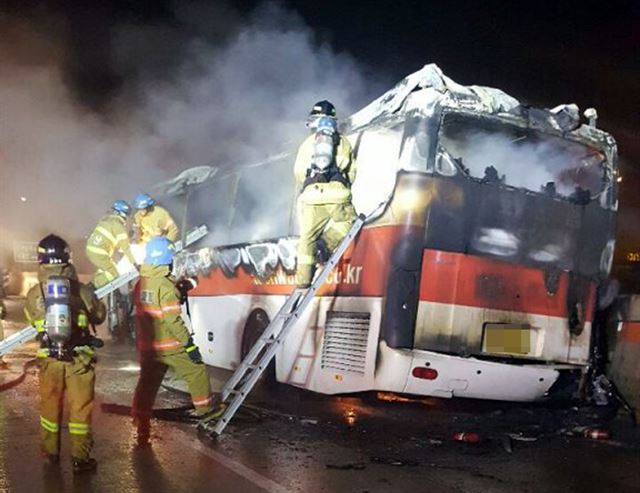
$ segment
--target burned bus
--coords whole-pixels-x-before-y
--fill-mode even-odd
[[[532,402],[548,395],[567,377],[580,376],[588,365],[597,286],[608,276],[613,256],[616,197],[616,146],[612,137],[596,127],[595,110],[586,111],[589,121],[582,123],[576,105],[563,105],[550,110],[527,107],[498,89],[459,85],[444,75],[436,65],[426,65],[344,122],[344,131],[353,145],[359,171],[353,187],[354,205],[359,213],[370,214],[384,201],[379,213],[370,216],[348,253],[341,260],[276,355],[276,380],[327,395],[374,390],[442,397],[463,397]],[[175,267],[182,275],[199,275],[199,285],[190,295],[190,317],[196,340],[207,364],[234,370],[295,287],[296,249],[296,199],[292,171],[295,149],[262,162],[220,173],[188,193],[188,227],[206,223],[212,233],[200,250],[182,256]]]

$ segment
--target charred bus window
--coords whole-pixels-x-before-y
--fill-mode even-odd
[[[208,228],[209,234],[198,243],[199,246],[217,246],[225,244],[228,240],[230,211],[229,205],[232,199],[234,186],[238,173],[223,173],[218,177],[197,187],[190,192],[188,200],[187,219],[189,229],[205,224]]]
[[[293,162],[294,156],[288,155],[254,166],[247,166],[241,170],[231,206],[231,217],[229,222],[230,236],[230,243],[241,243],[285,237],[290,234],[291,214],[295,197],[295,190],[293,170]]]
[[[251,166],[245,166],[236,170],[223,170],[212,180],[194,189],[189,196],[187,216],[187,224],[190,229],[205,223],[210,233],[199,244],[203,246],[220,246],[288,236],[291,232],[290,228],[295,190],[293,182],[293,155],[288,155]]]
[[[437,166],[443,174],[450,172],[452,165],[470,176],[483,182],[507,185],[570,200],[583,205],[599,197],[606,189],[608,180],[605,163],[605,156],[598,150],[568,139],[484,117],[458,113],[449,113],[444,117],[440,132]]]

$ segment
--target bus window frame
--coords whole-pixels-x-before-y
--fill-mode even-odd
[[[435,161],[437,150],[437,145],[440,127],[442,108],[438,105],[430,115],[426,115],[418,111],[413,112],[406,115],[403,125],[403,131],[398,155],[398,159],[402,162],[405,152],[417,152],[423,161],[424,167],[407,167],[401,166],[398,171],[403,170],[409,172],[425,172],[429,174],[434,174],[435,170]],[[427,156],[424,157],[418,152],[416,139],[412,140],[410,149],[407,144],[408,140],[414,136],[416,132],[409,132],[413,128],[419,128],[420,124],[415,124],[416,119],[425,123],[426,129],[425,133],[429,139],[427,152]]]
[[[481,120],[485,120],[521,128],[521,129],[535,131],[595,149],[604,156],[603,164],[603,185],[600,191],[591,197],[591,202],[595,202],[605,209],[614,209],[617,202],[617,189],[616,182],[613,178],[616,172],[617,166],[611,150],[599,142],[582,138],[567,132],[563,133],[552,128],[540,128],[531,125],[525,120],[512,115],[491,115],[471,110],[445,107],[441,109],[438,121],[436,141],[435,145],[434,168],[438,153],[438,149],[445,149],[440,143],[441,132],[443,127],[444,119],[451,114],[460,115]],[[457,174],[469,181],[482,182],[483,179],[472,175],[453,160],[454,164],[458,170]],[[514,190],[524,190],[528,193],[544,195],[543,192],[501,183],[495,185]],[[567,202],[573,202],[569,197],[558,194],[553,198]],[[604,205],[602,202],[603,196],[606,200]],[[439,175],[445,177],[447,175]]]

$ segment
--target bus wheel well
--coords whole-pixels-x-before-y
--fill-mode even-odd
[[[268,315],[265,310],[258,308],[250,312],[244,327],[241,346],[241,357],[244,359],[252,347],[253,347],[269,324],[270,320]]]
[[[270,323],[270,319],[266,311],[260,308],[256,308],[251,312],[246,321],[242,337],[241,350],[241,356],[243,361],[251,349],[256,343]],[[260,378],[269,385],[276,383],[275,370],[275,359],[274,357]]]

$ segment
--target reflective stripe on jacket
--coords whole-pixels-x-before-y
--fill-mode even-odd
[[[154,266],[144,264],[141,269],[139,281],[135,290],[137,338],[138,349],[142,351],[153,351],[168,354],[184,351],[190,336],[182,316],[182,312],[179,293],[175,285],[175,281],[170,275],[169,266]]]

